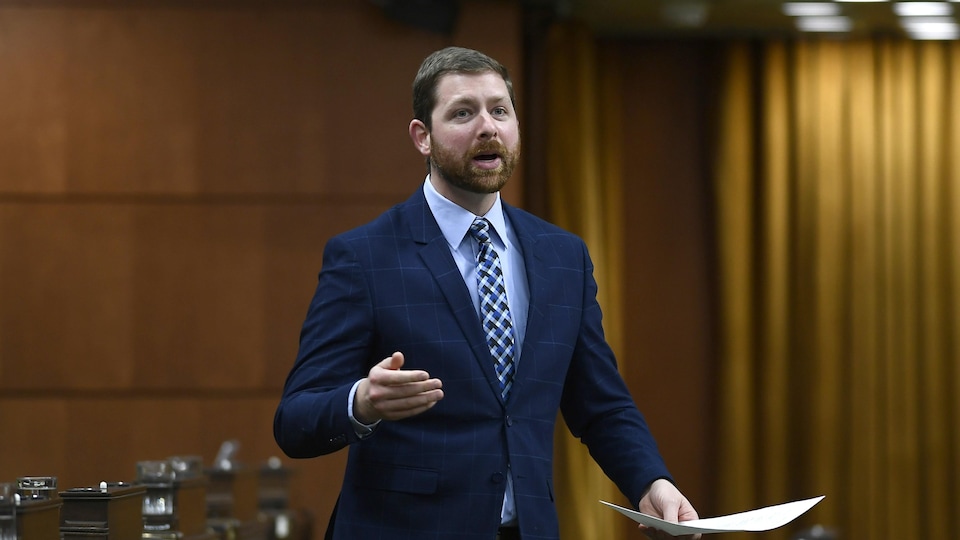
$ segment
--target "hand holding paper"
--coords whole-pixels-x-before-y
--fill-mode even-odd
[[[661,530],[675,536],[684,535],[727,532],[757,532],[771,530],[784,526],[806,512],[822,500],[824,496],[811,498],[724,516],[686,521],[679,523],[670,522],[604,501],[599,501],[641,524]]]

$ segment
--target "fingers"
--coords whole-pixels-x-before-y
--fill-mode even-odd
[[[661,518],[667,521],[676,522],[698,519],[698,514],[690,503],[672,483],[664,479],[657,479],[650,487],[641,499],[638,507],[641,512]],[[668,533],[641,525],[642,532],[650,538],[656,540],[674,538]],[[700,535],[680,537],[696,540]]]
[[[376,365],[369,371],[368,376],[372,384],[386,386],[401,385],[401,384],[425,381],[429,379],[429,374],[421,370],[401,370],[405,360],[403,354],[399,352],[395,352],[391,356],[384,359]]]
[[[355,397],[355,417],[368,424],[380,419],[398,420],[419,414],[431,408],[443,397],[442,384],[439,379],[431,378],[425,370],[400,370],[404,363],[403,353],[396,352],[392,355],[384,359],[371,369],[367,378],[362,380]]]
[[[668,499],[663,501],[660,507],[662,518],[666,521],[677,523],[679,521],[678,516],[679,502],[673,499]]]
[[[442,390],[438,389],[419,392],[408,397],[402,397],[398,398],[388,397],[371,396],[371,403],[378,412],[381,418],[388,420],[398,420],[419,414],[433,407],[443,396]]]
[[[684,497],[681,503],[678,513],[678,521],[687,521],[700,519],[698,513],[685,497]]]

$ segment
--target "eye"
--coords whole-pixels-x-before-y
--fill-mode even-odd
[[[502,106],[500,106],[493,109],[492,114],[496,116],[504,116],[508,114],[508,112],[506,108]]]
[[[470,112],[468,110],[464,109],[459,109],[454,112],[453,117],[456,118],[466,118],[470,116]]]

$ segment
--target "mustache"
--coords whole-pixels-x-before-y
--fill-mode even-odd
[[[505,155],[507,151],[506,147],[501,142],[494,140],[489,140],[476,144],[471,148],[470,155],[473,156],[484,154],[492,154]]]

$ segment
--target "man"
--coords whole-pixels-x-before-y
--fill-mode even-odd
[[[302,329],[299,352],[276,413],[274,431],[278,444],[291,457],[308,458],[350,447],[343,485],[326,537],[338,539],[555,539],[559,537],[552,476],[554,424],[559,410],[571,432],[587,445],[593,457],[639,510],[674,521],[696,519],[696,511],[674,486],[646,425],[617,370],[616,361],[604,338],[591,262],[584,243],[575,236],[507,204],[498,196],[520,158],[520,137],[512,84],[504,66],[477,51],[452,47],[434,53],[423,62],[414,82],[414,118],[408,127],[412,142],[427,161],[428,177],[411,198],[366,225],[331,239],[325,249],[318,286]]]

